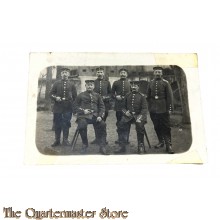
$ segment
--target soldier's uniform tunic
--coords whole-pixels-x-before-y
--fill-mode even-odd
[[[63,130],[63,139],[66,140],[68,139],[69,129],[70,126],[71,128],[71,123],[70,123],[72,116],[73,106],[73,102],[74,102],[77,95],[77,92],[75,87],[73,83],[72,83],[68,80],[59,80],[54,83],[50,92],[50,96],[51,98],[54,102],[53,110],[54,116],[54,121],[55,139],[60,142],[61,130]],[[61,97],[61,101],[59,102],[56,101],[56,97]]]
[[[156,133],[160,143],[164,143],[164,141],[166,145],[171,145],[171,133],[170,120],[169,111],[173,111],[173,95],[171,87],[168,81],[162,78],[160,79],[154,79],[150,82],[147,93],[148,105],[151,119],[153,122]]]
[[[108,80],[100,79],[96,79],[94,82],[94,92],[98,93],[102,98],[105,106],[105,114],[103,119],[105,122],[108,116],[108,111],[110,110],[111,106],[110,102],[111,96],[111,85],[109,81]]]
[[[125,144],[127,140],[126,141],[128,130],[130,127],[131,123],[135,123],[137,135],[138,145],[143,144],[144,144],[144,125],[147,121],[147,102],[145,97],[142,93],[138,92],[131,92],[125,96],[125,105],[123,109],[122,108],[123,116],[118,126],[119,140],[120,144]],[[125,114],[128,110],[131,114],[131,117],[127,117]],[[137,119],[141,120],[139,121],[141,122],[136,122]]]
[[[76,104],[77,118],[78,128],[82,139],[83,145],[88,146],[87,129],[87,125],[89,124],[93,124],[97,134],[97,140],[100,147],[104,147],[106,145],[105,140],[106,142],[106,124],[102,119],[101,123],[96,121],[97,117],[101,117],[103,120],[105,113],[105,106],[101,97],[101,96],[93,91],[91,92],[86,91],[81,93],[77,96],[75,104]],[[88,109],[92,112],[89,114],[84,114],[84,109]]]

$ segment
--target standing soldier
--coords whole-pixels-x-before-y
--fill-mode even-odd
[[[81,93],[77,96],[75,104],[76,104],[77,118],[78,127],[79,131],[82,141],[83,144],[82,149],[82,153],[85,153],[87,148],[88,148],[87,127],[88,124],[93,124],[94,127],[97,140],[97,144],[99,145],[100,149],[100,153],[105,154],[107,154],[106,147],[106,124],[103,119],[104,119],[105,113],[105,107],[102,99],[100,95],[94,92],[94,80],[87,80],[85,81],[86,91]]]
[[[158,138],[159,142],[155,147],[156,148],[160,148],[164,146],[165,145],[168,153],[174,153],[171,142],[171,135],[170,118],[170,114],[173,110],[173,95],[171,87],[168,81],[163,79],[162,76],[163,72],[163,68],[161,67],[155,67],[153,68],[154,72],[154,78],[150,83],[148,88],[147,97],[149,104],[149,110],[151,119],[154,125],[154,128]]]
[[[54,117],[54,118],[55,142],[50,146],[54,147],[60,145],[61,130],[62,132],[63,130],[63,141],[62,145],[66,146],[70,146],[70,144],[68,140],[69,132],[69,128],[71,127],[71,123],[70,122],[72,117],[73,107],[73,103],[77,95],[77,92],[75,87],[73,83],[69,82],[68,78],[70,74],[70,70],[68,68],[64,68],[62,69],[61,70],[61,80],[59,80],[54,83],[50,92],[50,95],[51,99],[55,101],[53,109]]]
[[[120,149],[114,153],[121,153],[126,152],[126,147],[127,135],[129,130],[132,123],[135,123],[137,135],[138,147],[138,153],[142,154],[143,152],[144,154],[144,126],[147,121],[147,102],[145,96],[141,93],[139,91],[139,81],[132,81],[131,84],[131,92],[126,95],[125,98],[125,105],[123,109],[122,108],[123,116],[121,120],[118,124],[119,142]]]
[[[129,72],[125,69],[123,68],[119,70],[120,78],[120,79],[114,82],[113,81],[112,90],[112,95],[115,100],[115,105],[116,117],[117,121],[116,123],[117,129],[117,133],[118,131],[118,125],[120,121],[122,118],[123,114],[122,110],[124,107],[124,101],[125,95],[129,93],[130,91],[130,84],[127,79],[128,73]],[[119,138],[118,139],[119,141]],[[116,142],[117,144],[117,141]]]
[[[94,82],[94,92],[98,93],[101,96],[105,106],[105,114],[103,118],[103,121],[107,121],[106,120],[108,116],[108,112],[110,109],[111,105],[110,101],[111,95],[111,85],[109,81],[104,79],[104,69],[100,67],[96,69],[96,72],[97,78]],[[96,144],[97,142],[96,138],[95,140],[92,141],[91,144]],[[97,134],[94,135],[97,136]]]

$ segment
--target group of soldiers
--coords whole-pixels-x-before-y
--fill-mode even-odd
[[[99,145],[99,150],[101,154],[107,155],[108,153],[106,146],[107,144],[106,120],[108,116],[108,112],[111,107],[111,100],[114,99],[115,103],[114,109],[116,113],[116,124],[118,137],[115,142],[119,144],[119,149],[114,152],[117,154],[126,153],[126,145],[128,144],[131,124],[135,124],[137,136],[138,153],[143,154],[145,149],[144,142],[144,136],[145,128],[144,126],[147,122],[147,112],[149,111],[159,142],[154,148],[161,148],[165,146],[168,153],[174,153],[171,142],[170,114],[173,110],[173,96],[171,87],[168,81],[163,79],[163,68],[157,66],[153,68],[154,74],[154,79],[149,83],[146,94],[142,94],[139,90],[139,81],[128,81],[128,71],[123,68],[119,70],[119,80],[113,82],[112,87],[109,81],[105,76],[104,69],[100,67],[96,69],[97,80],[85,80],[85,86],[86,90],[77,95],[76,89],[73,83],[68,80],[70,73],[68,68],[61,69],[61,79],[54,83],[50,92],[51,99],[54,100],[54,109],[53,107],[54,118],[55,142],[50,146],[55,147],[61,145],[61,132],[63,132],[63,140],[62,145],[67,147],[71,145],[68,139],[69,133],[69,129],[71,126],[71,120],[73,113],[77,115],[76,123],[78,124],[77,128],[82,140],[82,146],[81,153],[86,153],[88,147],[87,124],[93,124],[95,135],[95,139],[90,143]]]

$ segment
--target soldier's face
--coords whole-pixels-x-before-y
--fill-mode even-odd
[[[87,83],[86,85],[85,83],[86,90],[89,91],[89,92],[94,90],[94,83]]]
[[[62,71],[61,73],[61,77],[63,80],[67,80],[70,74],[68,71]]]
[[[136,92],[139,91],[139,86],[137,85],[132,84],[131,87],[132,92]]]
[[[154,77],[157,78],[161,78],[162,76],[162,70],[154,70]]]
[[[127,78],[127,72],[123,70],[123,71],[120,72],[120,77],[123,78]]]
[[[104,77],[104,71],[102,70],[100,70],[96,72],[96,74],[98,78],[103,79]]]

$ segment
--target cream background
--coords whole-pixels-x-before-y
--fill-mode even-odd
[[[31,206],[37,210],[47,210],[51,207],[55,210],[85,209],[98,211],[105,206],[113,210],[129,210],[129,220],[156,220],[167,219],[172,220],[219,219],[220,178],[219,115],[219,105],[218,100],[220,76],[219,71],[220,50],[219,15],[218,1],[213,0],[207,1],[186,0],[182,1],[167,0],[145,1],[138,0],[134,1],[114,0],[110,1],[88,0],[76,1],[72,0],[56,1],[11,0],[0,2],[0,22],[1,28],[0,47],[1,80],[0,93],[1,107],[0,140],[0,169],[1,173],[0,198],[0,208],[12,206],[16,210],[23,211]],[[107,165],[28,165],[24,164],[26,130],[31,129],[26,124],[28,109],[28,102],[29,52],[47,52],[49,51],[62,52],[116,52],[131,53],[135,52],[150,53],[198,53],[199,63],[199,84],[201,95],[202,112],[205,135],[205,143],[208,154],[208,162],[202,165],[186,164],[137,164]],[[0,210],[0,215],[3,220],[3,214]]]

